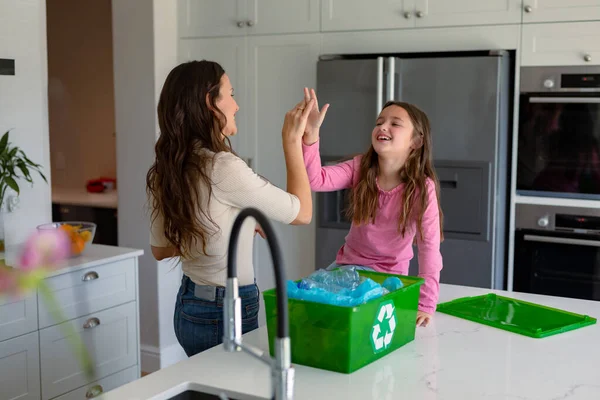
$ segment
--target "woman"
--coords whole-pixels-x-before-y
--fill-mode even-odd
[[[233,96],[233,88],[227,74],[218,63],[203,60],[184,63],[174,68],[167,77],[160,96],[158,107],[158,118],[161,133],[155,147],[156,160],[147,174],[147,190],[151,206],[151,246],[153,256],[158,260],[180,255],[184,275],[175,306],[174,325],[176,336],[187,354],[191,356],[221,343],[223,334],[222,307],[225,287],[228,243],[233,222],[240,210],[247,207],[257,208],[270,218],[288,224],[309,224],[312,217],[312,204],[310,188],[303,160],[302,139],[308,116],[315,102],[303,100],[285,116],[282,132],[282,138],[287,170],[287,191],[277,188],[254,173],[231,149],[229,137],[237,133],[235,115],[239,108]],[[256,223],[248,218],[240,231],[237,265],[240,285],[239,292],[242,302],[242,329],[244,333],[258,328],[259,291],[255,283],[252,253]]]

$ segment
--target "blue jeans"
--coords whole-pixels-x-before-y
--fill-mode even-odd
[[[174,328],[177,339],[189,357],[222,343],[224,331],[223,326],[223,302],[225,291],[225,287],[196,286],[192,280],[184,275],[177,297],[174,316]],[[256,284],[239,287],[239,295],[242,301],[242,333],[246,333],[258,328],[259,294],[259,290]],[[209,290],[214,289],[214,300],[196,297],[195,292],[198,287],[198,293],[206,293],[205,289]]]

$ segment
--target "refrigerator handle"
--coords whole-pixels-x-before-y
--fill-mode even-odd
[[[395,57],[388,57],[388,62],[387,85],[387,96],[386,101],[394,100],[395,95],[394,91],[395,85],[394,79],[395,81]]]
[[[383,57],[377,57],[377,82],[376,105],[377,108],[376,112],[376,116],[378,116],[380,112],[383,105],[382,103],[383,97],[383,68],[384,64],[383,61]]]

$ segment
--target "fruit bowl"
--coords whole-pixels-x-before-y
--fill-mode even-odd
[[[36,228],[40,231],[54,229],[61,229],[70,237],[71,243],[71,257],[78,256],[84,251],[88,244],[92,243],[96,230],[96,223],[77,221],[66,221],[64,222],[54,222],[40,225]]]

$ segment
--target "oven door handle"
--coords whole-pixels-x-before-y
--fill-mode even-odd
[[[546,236],[530,235],[524,235],[524,241],[529,241],[551,243],[561,244],[576,245],[595,247],[600,247],[600,241],[596,240],[575,239],[571,238],[550,237]]]
[[[600,97],[530,97],[529,100],[530,103],[582,103],[595,104],[600,103]]]

